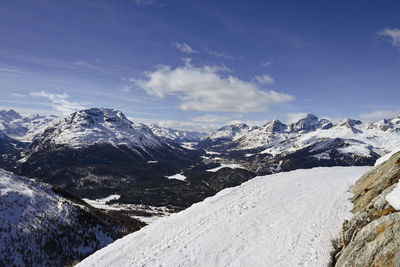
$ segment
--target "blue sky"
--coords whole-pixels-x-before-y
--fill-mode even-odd
[[[23,113],[57,114],[61,115],[86,107],[106,107],[119,109],[136,121],[155,122],[169,127],[206,130],[233,121],[260,123],[276,118],[289,122],[307,112],[334,119],[349,117],[373,120],[400,115],[400,20],[398,14],[400,3],[396,1],[263,1],[96,0],[85,1],[16,0],[2,2],[0,6],[0,109],[12,108]]]

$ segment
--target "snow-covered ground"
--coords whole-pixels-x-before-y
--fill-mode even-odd
[[[146,205],[138,204],[127,204],[117,203],[109,204],[108,202],[112,200],[116,200],[121,197],[118,195],[112,195],[101,199],[86,199],[88,198],[81,199],[95,208],[107,211],[111,210],[118,211],[123,211],[130,215],[131,217],[142,221],[148,224],[153,223],[165,216],[167,216],[174,212],[166,207],[158,207]],[[144,215],[137,215],[142,214]]]
[[[214,196],[194,205],[186,210],[161,219],[137,232],[129,235],[98,251],[80,263],[79,266],[272,266],[326,266],[330,260],[330,253],[332,249],[331,240],[337,238],[344,219],[349,218],[352,205],[348,199],[350,195],[346,190],[365,172],[371,167],[332,167],[300,170],[255,178],[237,187],[226,189]]]
[[[185,181],[187,177],[182,174],[183,173],[179,173],[171,176],[166,176],[166,178],[171,179],[175,179]]]
[[[206,171],[211,172],[216,172],[221,169],[226,167],[234,169],[239,168],[245,168],[238,164],[221,164],[221,166],[214,168],[206,170]]]
[[[195,147],[197,144],[197,142],[182,142],[181,145],[183,147],[186,149],[190,150],[194,150],[196,149]]]

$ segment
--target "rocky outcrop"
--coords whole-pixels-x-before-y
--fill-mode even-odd
[[[345,222],[341,234],[340,241],[341,250],[336,256],[336,266],[400,266],[400,212],[395,210],[386,200],[386,196],[396,187],[400,176],[400,153],[396,153],[390,159],[363,175],[353,186],[350,191],[355,194],[352,199],[354,206],[353,211],[354,215],[352,219]]]

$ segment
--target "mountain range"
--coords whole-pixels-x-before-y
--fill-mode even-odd
[[[12,233],[4,236],[4,244],[8,242],[14,246],[0,247],[6,265],[13,262],[40,262],[52,265],[67,264],[74,260],[78,260],[127,233],[139,229],[143,224],[137,221],[128,221],[139,213],[146,215],[145,207],[157,207],[175,211],[182,210],[213,195],[226,188],[240,185],[256,176],[316,167],[335,166],[372,166],[378,158],[400,144],[400,117],[370,123],[347,118],[335,123],[311,114],[289,125],[274,119],[261,126],[250,126],[243,123],[224,126],[209,134],[182,131],[141,123],[133,123],[121,111],[102,108],[92,108],[75,112],[63,118],[35,115],[23,116],[12,110],[0,112],[0,187],[2,200],[0,207],[7,215],[2,220],[2,231]],[[103,205],[119,205],[115,211],[108,210],[98,211],[80,199],[89,199],[93,202],[100,198],[108,199]],[[53,248],[54,240],[60,240],[69,247],[61,252]],[[28,241],[33,238],[35,246],[30,251]],[[89,236],[78,237],[82,228]],[[44,225],[36,223],[45,219],[42,215],[49,219]],[[140,205],[142,209],[123,208]],[[21,213],[9,213],[12,209]],[[22,228],[31,230],[19,232]],[[52,233],[44,236],[45,231]]]
[[[220,153],[216,156],[226,162],[241,164],[245,168],[259,175],[275,172],[293,170],[299,168],[306,168],[324,166],[373,165],[376,159],[398,145],[400,133],[400,117],[389,119],[373,123],[369,123],[347,118],[335,123],[325,119],[321,119],[309,113],[306,117],[294,123],[287,125],[276,119],[260,127],[252,127],[245,124],[232,125],[223,127],[212,133],[197,145],[200,148]]]
[[[75,112],[63,118],[57,119],[53,116],[45,117],[38,115],[24,117],[12,110],[0,112],[0,119],[2,127],[0,138],[1,167],[11,170],[20,175],[35,177],[63,188],[81,198],[102,198],[115,194],[121,197],[113,202],[184,208],[227,187],[238,185],[257,175],[262,175],[302,168],[309,168],[321,166],[334,166],[373,165],[376,159],[399,143],[400,129],[400,118],[387,119],[374,123],[369,123],[347,118],[335,123],[310,114],[291,124],[285,124],[276,119],[261,126],[249,126],[243,123],[224,126],[206,136],[202,133],[181,131],[130,121],[121,111],[101,108],[92,108]],[[187,149],[186,142],[198,143],[195,147]]]

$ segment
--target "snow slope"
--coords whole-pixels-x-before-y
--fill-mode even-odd
[[[390,153],[386,154],[379,158],[377,160],[374,166],[376,167],[377,166],[385,162],[389,159],[390,159],[390,157],[399,152],[400,152],[400,146],[398,146],[394,148]]]
[[[85,224],[79,217],[85,214],[82,207],[53,192],[51,186],[32,179],[21,177],[0,169],[0,266],[42,266],[63,266],[70,260],[88,255],[94,251],[105,246],[115,240],[102,226]]]
[[[255,178],[237,187],[226,189],[214,196],[194,205],[186,210],[162,219],[153,224],[123,238],[98,251],[81,262],[78,266],[251,266],[326,266],[330,259],[331,240],[336,238],[341,228],[343,220],[350,217],[351,202],[346,199],[351,195],[346,190],[370,167],[333,167],[299,170]]]

